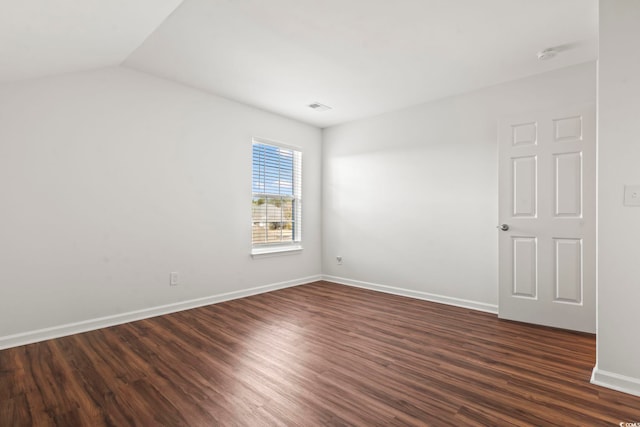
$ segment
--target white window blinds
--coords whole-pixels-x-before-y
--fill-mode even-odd
[[[253,172],[252,187],[252,241],[253,247],[281,246],[301,242],[302,196],[302,153],[294,149],[261,140],[254,139],[252,161]]]

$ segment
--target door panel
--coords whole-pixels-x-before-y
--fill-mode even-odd
[[[555,301],[563,302],[582,303],[582,293],[583,289],[582,276],[583,267],[582,258],[582,239],[564,239],[554,238],[555,254]]]
[[[554,154],[555,172],[555,217],[580,217],[582,214],[582,152],[569,153]]]
[[[499,206],[500,223],[509,224],[509,230],[499,231],[499,316],[503,318],[587,332],[595,332],[595,108],[591,106],[579,106],[506,118],[499,123]]]
[[[513,247],[513,296],[535,298],[537,294],[537,250],[536,239],[532,237],[512,237]]]
[[[537,169],[536,165],[537,161],[535,156],[526,156],[528,157],[512,158],[513,178],[513,216],[518,217],[535,217],[536,213],[536,184],[537,180],[536,173]]]
[[[512,126],[512,143],[514,146],[518,146],[535,145],[537,140],[537,126],[535,122],[518,124]]]
[[[554,130],[554,138],[556,142],[562,142],[580,140],[582,139],[583,124],[581,115],[571,117],[557,118],[553,118]]]

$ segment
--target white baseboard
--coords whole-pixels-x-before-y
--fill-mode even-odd
[[[0,337],[0,350],[23,345],[98,329],[181,311],[254,295],[309,283],[323,279],[321,275],[316,275],[303,278],[236,291],[164,305],[108,316],[21,333]]]
[[[351,286],[450,305],[497,314],[497,306],[478,302],[455,298],[406,289],[332,276],[315,275],[304,278],[215,295],[113,315],[16,334],[0,337],[0,350],[66,336],[121,324],[222,302],[309,283],[320,280],[325,280],[336,283]]]
[[[622,375],[611,372],[601,370],[596,366],[593,370],[591,379],[591,383],[600,386],[608,388],[625,393],[637,396],[640,396],[640,379],[635,378]]]
[[[455,306],[465,308],[496,314],[498,313],[498,306],[474,301],[450,297],[413,290],[401,288],[361,281],[343,278],[334,276],[324,275],[323,280],[340,284],[367,289],[402,296]]]

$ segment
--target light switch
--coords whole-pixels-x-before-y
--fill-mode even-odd
[[[177,286],[179,283],[179,277],[178,272],[171,272],[170,275],[170,286]]]
[[[640,206],[640,185],[625,185],[624,190],[624,206]]]

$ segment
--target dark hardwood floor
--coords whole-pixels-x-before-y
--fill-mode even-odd
[[[616,426],[623,422],[640,422],[640,398],[588,384],[595,361],[595,340],[593,336],[497,320],[493,315],[323,282],[306,285],[45,342],[0,351],[0,427],[9,426],[272,426],[296,426],[505,425]]]

